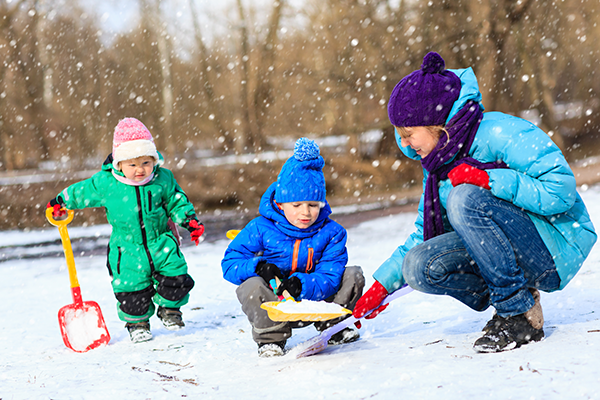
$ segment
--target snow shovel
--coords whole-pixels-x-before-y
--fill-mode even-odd
[[[58,314],[59,324],[63,340],[66,346],[76,352],[86,352],[109,342],[110,338],[100,307],[95,301],[82,301],[81,291],[77,276],[71,243],[66,226],[73,220],[74,214],[73,210],[68,210],[67,218],[63,220],[55,220],[52,215],[52,208],[46,209],[46,216],[48,220],[52,225],[57,226],[60,234],[68,269],[71,289],[73,300],[73,304],[66,305],[59,310]]]
[[[296,301],[287,291],[283,291],[283,296],[279,296],[281,301],[273,301],[262,303],[261,308],[267,311],[269,318],[274,321],[324,321],[350,314],[350,311],[335,303],[329,303],[322,301],[312,301],[308,300]],[[281,282],[276,276],[270,283],[275,293]]]
[[[296,354],[296,358],[301,358],[316,354],[322,351],[327,347],[329,339],[335,334],[352,325],[359,320],[353,316],[348,318],[325,330],[318,335],[296,346],[291,352]],[[407,285],[404,285],[403,287],[389,295],[381,302],[380,306],[388,303],[397,298],[409,293],[414,290]],[[365,316],[369,315],[373,310],[371,310],[365,314]]]

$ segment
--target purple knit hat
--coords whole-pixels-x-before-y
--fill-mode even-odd
[[[413,72],[402,79],[393,90],[388,105],[388,115],[392,125],[401,127],[445,125],[447,119],[454,103],[459,97],[461,86],[460,78],[452,72],[445,69],[445,62],[439,54],[434,52],[429,52],[424,58],[420,69]]]

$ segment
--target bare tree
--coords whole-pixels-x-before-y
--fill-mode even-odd
[[[143,45],[150,56],[148,61],[155,81],[149,82],[151,90],[159,92],[159,100],[154,100],[155,93],[148,93],[149,97],[146,101],[152,99],[151,106],[158,101],[160,105],[156,111],[160,110],[158,118],[150,116],[150,120],[154,121],[159,132],[158,136],[161,147],[167,154],[174,155],[176,151],[176,142],[177,136],[174,132],[172,124],[173,96],[171,65],[171,48],[167,38],[165,22],[162,17],[160,8],[161,0],[140,0],[142,34],[144,39]]]
[[[199,22],[198,15],[195,4],[193,0],[189,0],[189,6],[191,13],[194,32],[195,44],[198,50],[198,55],[196,58],[200,64],[200,78],[203,91],[207,99],[207,112],[210,120],[214,126],[219,136],[223,138],[224,151],[234,148],[235,143],[232,137],[222,124],[222,119],[224,115],[220,100],[215,94],[213,82],[212,83],[213,76],[211,73],[212,67],[209,63],[210,53],[205,44]]]

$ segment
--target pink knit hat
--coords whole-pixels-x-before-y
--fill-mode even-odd
[[[125,118],[119,122],[114,131],[112,157],[113,155],[113,167],[119,169],[119,162],[144,156],[151,156],[159,163],[159,158],[151,133],[142,122],[134,118]]]

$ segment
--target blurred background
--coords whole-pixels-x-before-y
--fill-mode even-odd
[[[47,202],[63,188],[98,171],[111,149],[113,127],[124,117],[137,117],[150,129],[161,152],[204,220],[227,213],[254,216],[262,193],[275,178],[298,137],[317,139],[325,159],[329,201],[334,205],[378,204],[384,207],[405,203],[421,190],[420,164],[400,156],[387,116],[386,105],[391,90],[402,77],[418,68],[427,51],[440,52],[448,68],[472,67],[478,77],[486,111],[496,110],[524,117],[544,129],[561,148],[574,169],[596,164],[600,151],[597,141],[600,124],[600,81],[598,74],[600,55],[600,2],[593,0],[228,0],[221,2],[192,0],[0,0],[0,230],[46,227],[43,212]],[[102,210],[80,212],[75,224],[106,223]],[[593,172],[585,182],[595,183],[598,174]]]

